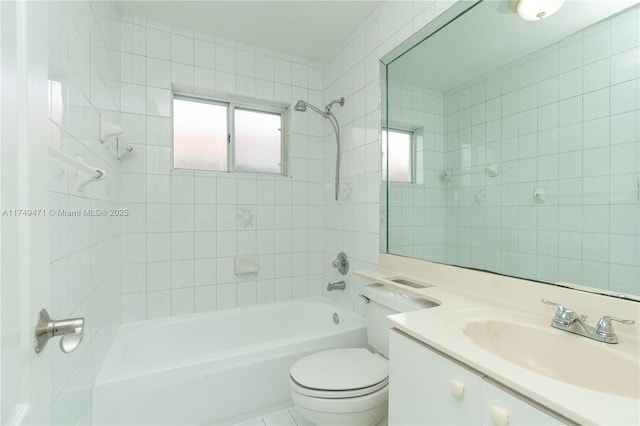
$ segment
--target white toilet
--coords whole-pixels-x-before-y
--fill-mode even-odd
[[[396,313],[422,309],[435,306],[432,302],[412,297],[378,284],[366,286],[363,293],[367,302],[365,311],[368,343],[377,352],[373,353],[366,349],[358,348],[347,348],[327,350],[310,355],[296,362],[290,369],[291,397],[300,415],[316,425],[373,425],[386,424],[388,395],[388,337],[389,327],[385,321],[386,316]]]

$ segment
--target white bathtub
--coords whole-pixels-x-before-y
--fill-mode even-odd
[[[364,319],[321,297],[234,309],[167,319],[146,321],[122,325],[97,377],[93,397],[93,423],[97,425],[147,425],[168,424],[177,425],[228,424],[240,421],[291,405],[289,393],[288,372],[291,365],[300,358],[317,351],[337,347],[366,347],[366,332]],[[338,325],[332,321],[335,312],[340,318]]]

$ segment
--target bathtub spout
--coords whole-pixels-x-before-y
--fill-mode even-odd
[[[333,283],[328,283],[327,290],[327,291],[340,290],[345,290],[346,285],[345,282],[346,281],[341,281]]]

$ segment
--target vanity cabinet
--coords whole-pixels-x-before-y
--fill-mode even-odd
[[[389,394],[389,425],[553,425],[564,424],[557,419],[485,380],[477,373],[435,352],[428,347],[392,329],[390,333]]]

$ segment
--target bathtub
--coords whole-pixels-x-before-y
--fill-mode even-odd
[[[180,425],[227,424],[238,422],[292,405],[289,393],[288,370],[295,361],[313,352],[337,347],[366,347],[366,328],[362,318],[322,297],[307,299],[127,324],[121,326],[97,376],[93,396],[93,423],[97,425],[152,425],[163,424]],[[334,323],[334,312],[339,322]]]

